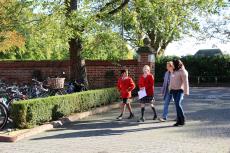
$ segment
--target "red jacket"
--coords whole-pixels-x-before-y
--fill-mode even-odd
[[[153,96],[154,94],[154,78],[152,74],[148,74],[146,78],[144,78],[143,74],[139,79],[139,83],[138,81],[139,88],[141,88],[145,87],[145,89],[148,97],[149,96]]]
[[[131,92],[135,87],[135,85],[131,77],[127,77],[129,78],[123,80],[122,78],[119,78],[117,83],[117,87],[121,95],[121,98],[130,98],[131,96]]]

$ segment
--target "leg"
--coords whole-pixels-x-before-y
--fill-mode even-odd
[[[177,124],[176,122],[175,126],[182,125],[184,124],[184,115],[181,103],[182,103],[183,94],[183,90],[182,92],[178,91],[177,91],[173,93],[173,96],[175,103],[177,115]]]
[[[176,101],[178,101],[177,97],[177,93],[175,92],[172,93],[173,97],[176,110],[177,118],[177,120],[176,122],[178,123],[179,119],[178,115],[179,117],[178,108],[178,104],[177,106],[178,102]]]
[[[179,100],[180,98],[179,103],[179,105],[178,109],[179,107],[180,120],[180,124],[183,125],[185,124],[185,120],[184,111],[182,105],[184,95],[182,91],[179,95]]]
[[[153,102],[151,102],[151,105],[150,105],[153,111],[154,115],[153,120],[156,120],[157,119],[157,115],[156,110],[154,106]]]
[[[145,105],[144,103],[141,103],[141,118],[137,121],[140,122],[144,122],[145,119],[144,119]]]
[[[124,113],[126,108],[126,104],[124,103],[122,103],[121,106],[121,113],[123,116],[123,112]]]
[[[172,95],[169,93],[168,93],[165,98],[164,102],[164,106],[162,118],[165,120],[167,120],[168,114],[168,109],[170,102],[172,98]]]
[[[121,120],[124,112],[125,112],[126,104],[125,102],[124,104],[124,98],[123,101],[120,105],[121,110],[121,114],[116,118],[119,120]]]
[[[134,117],[134,114],[133,114],[130,102],[127,102],[127,107],[130,113],[130,116],[127,118],[130,119]]]

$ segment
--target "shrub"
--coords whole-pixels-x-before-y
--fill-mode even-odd
[[[86,111],[96,107],[114,102],[119,98],[117,90],[114,88],[105,88],[107,89],[94,90],[83,92],[66,95],[61,96],[57,96],[45,98],[41,98],[17,102],[13,103],[11,111],[11,116],[15,124],[16,128],[31,128],[37,125],[43,124],[43,123],[58,119],[59,118],[75,113]]]
[[[207,77],[206,80],[211,83],[215,81],[214,77],[216,76],[218,78],[218,82],[223,82],[230,81],[230,56],[226,55],[226,56],[205,57],[203,57],[186,56],[182,58],[181,59],[189,73],[189,76],[190,82],[194,82],[197,83],[197,78],[198,76],[202,77]],[[156,82],[163,82],[163,77],[166,70],[166,63],[167,61],[180,57],[165,56],[167,57],[161,57],[157,58],[156,63],[156,68],[155,72]]]

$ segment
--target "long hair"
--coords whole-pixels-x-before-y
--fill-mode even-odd
[[[177,71],[184,67],[183,62],[181,60],[175,59],[177,60],[173,60],[174,70]]]

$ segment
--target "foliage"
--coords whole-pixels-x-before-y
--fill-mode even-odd
[[[15,47],[7,48],[7,52],[5,52],[6,45],[2,45],[4,52],[0,53],[0,57],[3,59],[25,59],[36,60],[59,59],[65,59],[69,58],[69,46],[68,42],[70,38],[78,37],[83,41],[84,51],[82,56],[88,59],[114,59],[114,60],[127,58],[124,55],[128,52],[127,47],[121,47],[126,46],[125,43],[121,37],[118,32],[114,32],[111,27],[107,27],[102,24],[98,20],[95,15],[99,9],[93,10],[89,1],[82,1],[78,6],[78,10],[73,12],[66,18],[66,5],[64,5],[63,1],[42,1],[38,0],[28,3],[22,1],[18,1],[18,5],[23,8],[23,14],[16,17],[20,22],[12,24],[16,27],[16,31],[21,33],[22,37],[25,42],[25,44],[20,43],[20,45],[14,45]],[[96,44],[96,40],[100,37],[100,43]],[[10,6],[10,5],[6,7],[10,7],[13,9],[17,6]],[[15,15],[14,12],[8,12],[8,14]],[[11,18],[7,16],[6,19]]]
[[[197,34],[197,38],[201,41],[204,41],[211,38],[214,39],[218,40],[222,43],[229,43],[230,41],[230,27],[229,29],[230,21],[230,1],[224,4],[223,9],[220,10],[218,14],[212,15],[206,17],[206,20],[200,21],[203,22],[203,23],[201,27],[201,32]]]
[[[197,82],[197,77],[199,76],[212,77],[217,76],[219,82],[229,82],[230,76],[230,68],[229,70],[230,64],[230,56],[226,54],[226,56],[203,57],[186,56],[182,58],[181,59],[189,73],[189,76],[190,82]],[[163,81],[163,77],[166,70],[166,65],[167,61],[170,61],[174,59],[179,59],[179,57],[165,56],[167,57],[159,57],[156,61],[156,68],[155,72],[156,80],[157,82],[161,82]],[[214,81],[213,77],[212,82]]]
[[[24,46],[25,42],[24,37],[22,35],[15,31],[8,31],[4,32],[1,32],[0,35],[0,37],[4,40],[0,41],[0,51],[5,51],[10,49],[14,47],[18,48]]]
[[[20,47],[24,46],[25,39],[24,38],[17,30],[16,32],[16,27],[19,23],[19,21],[18,19],[21,13],[23,13],[23,9],[20,5],[16,0],[0,0],[0,52],[2,52],[10,50],[11,48]]]
[[[125,8],[123,13],[118,13],[116,19],[107,19],[114,24],[121,25],[121,16],[123,15],[125,31],[125,38],[130,41],[135,45],[140,45],[141,43],[140,39],[147,36],[151,39],[151,45],[159,54],[163,54],[166,48],[170,42],[180,39],[184,34],[189,35],[193,35],[192,31],[198,31],[200,27],[198,19],[200,16],[210,14],[216,13],[219,7],[223,6],[223,0],[219,0],[215,1],[211,0],[204,1],[198,0],[185,1],[171,0],[160,0],[156,1],[150,0],[140,0],[136,1],[130,1],[129,5]]]
[[[94,35],[88,36],[88,38],[84,43],[85,46],[84,47],[83,56],[86,58],[84,59],[99,60],[113,60],[126,59],[128,58],[127,55],[129,51],[126,44],[123,40],[120,35],[114,32],[110,31],[104,31],[106,32],[97,33]]]
[[[37,125],[43,124],[49,121],[56,120],[62,117],[70,115],[73,113],[76,113],[85,111],[90,110],[95,107],[107,104],[109,104],[118,100],[118,93],[116,89],[114,88],[108,88],[106,89],[94,90],[78,93],[67,95],[51,97],[46,98],[34,99],[25,101],[21,101],[13,103],[11,112],[13,121],[14,121],[16,127],[19,128],[31,128]]]
[[[0,41],[5,40],[6,45],[0,48],[4,52],[0,53],[0,58],[19,59],[65,59],[69,58],[69,46],[68,41],[72,38],[79,38],[83,44],[83,49],[82,56],[88,59],[124,59],[127,52],[127,47],[121,47],[128,43],[135,47],[143,44],[141,39],[147,35],[151,40],[151,46],[162,55],[164,50],[170,42],[180,39],[183,34],[194,35],[190,32],[192,28],[195,31],[199,30],[200,25],[197,19],[200,16],[210,14],[217,13],[219,7],[223,5],[223,0],[209,0],[205,1],[201,0],[182,1],[174,0],[160,0],[156,1],[150,0],[140,0],[136,1],[126,0],[95,0],[91,1],[87,0],[73,1],[77,2],[77,10],[69,13],[70,0],[45,1],[47,0],[24,1],[10,0],[5,4],[6,0],[0,0],[1,3],[0,8],[0,24],[1,28],[0,33]],[[123,34],[126,40],[125,42],[119,34],[122,26],[124,25]],[[11,39],[12,33],[19,36],[13,38],[21,38],[19,39]],[[101,42],[96,45],[97,41]]]

